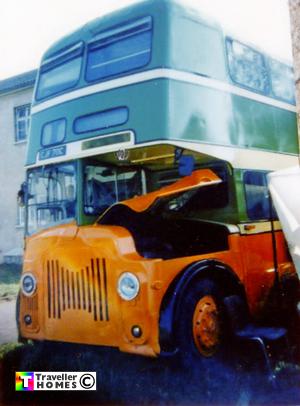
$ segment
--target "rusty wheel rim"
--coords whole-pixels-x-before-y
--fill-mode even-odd
[[[217,350],[220,340],[220,325],[219,314],[216,302],[212,296],[206,295],[199,300],[195,308],[193,318],[193,336],[195,344],[198,350],[203,356],[208,357],[214,355]]]

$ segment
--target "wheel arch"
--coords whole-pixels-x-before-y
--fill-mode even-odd
[[[184,296],[194,283],[200,279],[209,278],[221,287],[225,296],[235,294],[241,295],[245,300],[246,297],[243,285],[237,275],[228,265],[217,260],[209,259],[191,263],[180,272],[174,279],[167,290],[161,303],[159,325],[159,339],[161,350],[161,354],[173,353],[177,350],[175,342],[175,322],[180,310],[180,305]]]

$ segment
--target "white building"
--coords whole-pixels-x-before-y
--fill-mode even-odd
[[[20,262],[22,257],[24,230],[24,209],[18,207],[17,202],[17,193],[21,184],[25,179],[25,172],[24,168],[27,140],[28,132],[30,121],[30,109],[31,101],[36,74],[35,70],[0,81],[0,186],[0,262]]]

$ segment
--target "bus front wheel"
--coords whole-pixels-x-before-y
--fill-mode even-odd
[[[196,282],[186,293],[180,305],[180,309],[177,322],[178,330],[178,344],[182,360],[190,363],[191,360],[204,360],[216,358],[220,355],[225,344],[225,328],[223,302],[223,296],[221,290],[214,281],[207,279],[203,279]]]

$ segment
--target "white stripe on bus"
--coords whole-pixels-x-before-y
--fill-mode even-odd
[[[32,107],[31,114],[37,113],[54,106],[83,97],[129,85],[136,84],[155,79],[171,79],[183,82],[200,85],[209,88],[219,90],[246,98],[252,100],[293,112],[296,112],[296,106],[262,95],[253,92],[218,80],[187,72],[169,69],[153,69],[119,78],[87,86],[64,94],[53,98],[42,103]]]
[[[273,221],[273,225],[272,225],[270,220],[266,220],[266,221],[243,223],[238,224],[239,230],[240,230],[240,234],[244,235],[245,234],[257,234],[271,232],[273,228],[274,230],[275,231],[281,231],[282,227],[280,221],[278,220]]]

